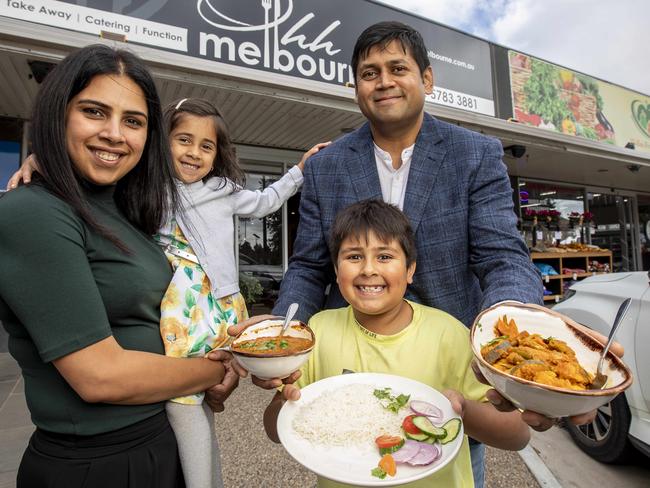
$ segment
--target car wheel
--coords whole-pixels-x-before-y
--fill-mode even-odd
[[[628,433],[631,420],[630,411],[625,397],[622,393],[609,403],[599,408],[593,422],[580,426],[566,422],[567,429],[574,441],[580,449],[593,458],[603,463],[616,464],[629,460],[629,455],[634,451],[628,439]]]

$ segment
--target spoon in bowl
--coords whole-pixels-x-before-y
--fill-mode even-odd
[[[631,298],[628,298],[623,301],[618,310],[612,327],[609,334],[607,342],[601,354],[597,367],[596,374],[593,381],[589,386],[590,389],[601,389],[605,386],[608,376],[602,373],[602,369],[604,360],[611,345],[616,332],[631,303]]]
[[[288,308],[282,328],[280,332],[279,337],[283,336],[288,328],[290,323],[298,309],[299,305],[300,304],[294,302],[294,303],[290,304]]]

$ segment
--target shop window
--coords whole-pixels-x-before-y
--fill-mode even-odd
[[[638,244],[633,231],[634,216],[633,212],[634,198],[618,194],[602,193],[588,193],[589,209],[593,213],[595,225],[591,231],[591,242],[595,245],[611,250],[613,254],[613,272],[633,271],[640,267],[636,253]]]
[[[21,145],[20,142],[22,135],[22,120],[0,118],[0,190],[4,190],[11,175],[18,169],[20,162]]]
[[[530,249],[538,251],[543,251],[550,247],[587,245],[589,241],[590,229],[592,218],[590,213],[585,211],[584,192],[583,188],[577,187],[568,187],[542,182],[520,179],[518,188],[520,220],[520,228]]]
[[[278,295],[280,284],[283,276],[282,245],[283,211],[279,210],[260,219],[239,217],[238,229],[240,288],[248,307],[249,314],[254,315],[270,312]],[[248,173],[246,177],[246,188],[252,190],[263,190],[276,181],[279,177]]]

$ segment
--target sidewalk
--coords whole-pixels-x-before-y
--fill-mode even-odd
[[[0,488],[14,488],[17,469],[23,452],[34,428],[31,422],[25,401],[23,383],[18,366],[8,352],[0,352]]]
[[[271,488],[312,488],[315,484],[315,476],[292,459],[281,446],[271,443],[266,437],[261,427],[263,410],[273,393],[253,386],[249,379],[245,379],[230,398],[225,413],[217,415],[218,440],[220,444],[225,488],[249,487],[263,482],[263,486]],[[16,474],[21,457],[33,429],[25,402],[23,384],[18,366],[0,342],[0,488],[15,488]],[[486,460],[486,488],[500,488],[504,486],[515,486],[519,488],[537,488],[542,484],[537,482],[517,453],[488,448]]]

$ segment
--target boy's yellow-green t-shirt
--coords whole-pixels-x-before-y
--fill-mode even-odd
[[[378,335],[364,328],[356,321],[351,307],[323,311],[313,316],[309,323],[316,336],[316,344],[310,359],[301,369],[302,375],[296,384],[301,387],[325,378],[342,374],[344,370],[356,372],[368,372],[398,375],[424,383],[441,392],[447,389],[457,390],[470,400],[485,401],[485,394],[489,387],[477,381],[470,366],[472,355],[468,329],[456,319],[442,311],[408,301],[413,310],[413,319],[410,325],[397,334],[388,336]],[[444,487],[474,487],[467,437],[466,435],[460,450],[454,461],[430,477],[405,485],[413,488],[437,486]],[[349,486],[319,477],[318,486],[324,488]]]

